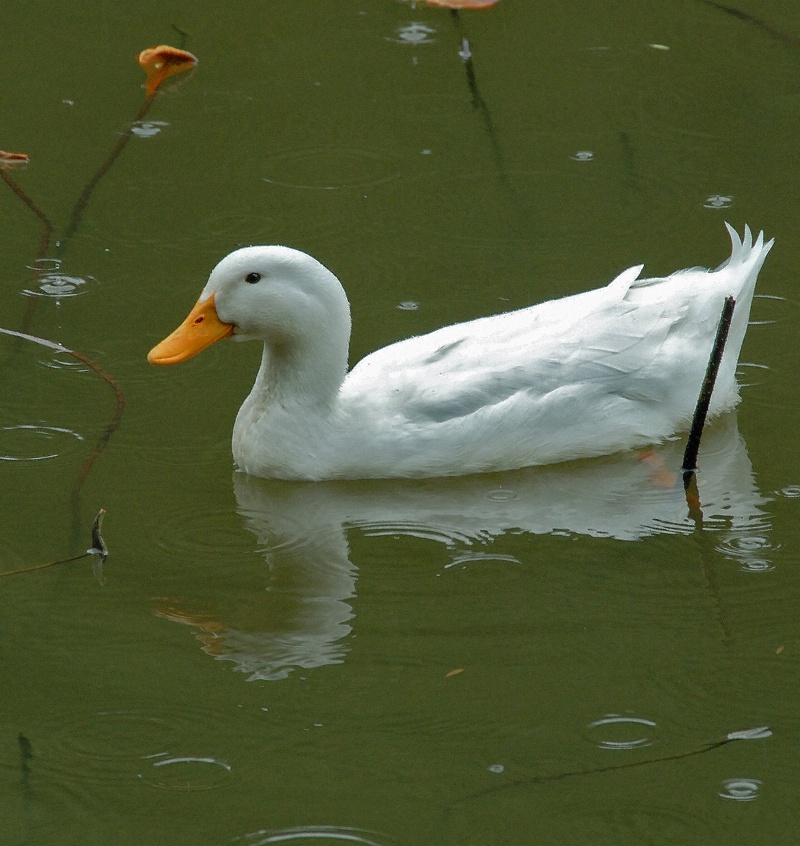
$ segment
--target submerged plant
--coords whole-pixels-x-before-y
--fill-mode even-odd
[[[146,74],[145,99],[127,129],[120,136],[110,153],[83,187],[73,206],[63,233],[56,243],[56,256],[60,259],[78,228],[96,186],[111,168],[128,143],[138,122],[142,120],[150,108],[165,79],[197,66],[198,60],[194,55],[182,49],[162,45],[145,49],[135,57]],[[114,392],[116,400],[114,413],[94,447],[86,457],[77,475],[71,494],[73,512],[77,516],[79,496],[83,485],[96,460],[120,422],[125,404],[124,394],[118,382],[91,359],[60,344],[27,333],[33,320],[39,299],[32,297],[21,322],[20,331],[0,328],[0,333],[12,336],[22,341],[31,341],[70,355],[84,363],[105,381]],[[0,151],[0,177],[10,189],[40,220],[42,227],[35,266],[49,255],[54,227],[50,218],[11,175],[9,171],[26,166],[30,162],[27,153]],[[95,553],[105,556],[105,548],[98,530],[102,509],[93,528],[94,548],[81,555],[22,570],[39,569]]]

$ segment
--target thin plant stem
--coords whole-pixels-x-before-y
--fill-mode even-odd
[[[47,253],[52,235],[53,229],[53,224],[45,213],[14,179],[4,169],[0,169],[0,176],[16,196],[20,198],[28,207],[41,221],[43,228],[38,251],[38,257],[43,258]]]
[[[85,459],[79,471],[71,493],[73,504],[75,503],[85,480],[92,467],[113,434],[119,426],[125,407],[125,396],[119,383],[94,361],[81,353],[70,349],[58,343],[36,336],[0,327],[0,333],[39,344],[54,350],[71,356],[85,364],[96,374],[107,383],[114,393],[115,397],[115,408],[113,416],[107,424],[94,446]]]
[[[451,804],[451,808],[458,804],[507,790],[534,786],[545,783],[648,766],[652,764],[676,761],[712,751],[739,740],[754,740],[768,738],[773,734],[767,726],[739,732],[733,732],[722,738],[687,751],[659,756],[642,760],[579,770],[574,770],[546,775],[522,778],[482,790],[457,800]]]
[[[85,552],[66,558],[35,565],[20,568],[11,570],[0,571],[0,578],[10,576],[51,568],[60,564],[73,562],[87,557],[93,553],[90,549]]]
[[[59,258],[64,254],[72,237],[77,230],[96,186],[105,175],[125,148],[133,133],[133,126],[144,118],[157,94],[157,90],[146,97],[144,102],[136,114],[127,130],[122,133],[109,155],[85,185],[74,205],[67,225],[63,234],[56,243],[56,253]],[[38,259],[46,257],[52,237],[53,225],[47,216],[20,186],[4,171],[0,169],[0,174],[11,189],[43,222],[43,231],[39,246]],[[39,304],[38,298],[32,298],[27,306],[20,325],[21,332],[25,334],[31,327]]]
[[[98,169],[85,185],[72,210],[69,221],[62,237],[58,242],[59,254],[63,254],[71,238],[77,230],[94,191],[100,181],[105,175],[125,148],[133,134],[133,126],[145,117],[157,94],[157,89],[147,97],[128,128],[120,136],[116,144],[108,156]]]
[[[724,12],[742,21],[751,25],[765,33],[775,40],[789,45],[796,48],[800,46],[800,39],[776,29],[761,19],[747,12],[735,7],[724,4],[715,0],[700,0],[705,4]]]
[[[459,9],[451,8],[449,10],[460,41],[459,55],[463,61],[468,87],[471,95],[473,108],[480,114],[486,134],[488,138],[498,180],[509,199],[516,212],[523,216],[527,215],[508,177],[507,168],[504,155],[500,145],[495,124],[488,106],[479,89],[475,68],[472,55],[472,50]]]
[[[125,408],[125,397],[122,389],[118,382],[95,362],[83,354],[76,351],[66,350],[71,356],[84,363],[95,373],[108,384],[115,394],[115,409],[113,415],[85,460],[79,471],[72,489],[72,495],[73,501],[77,498],[86,479],[95,462],[120,424]]]

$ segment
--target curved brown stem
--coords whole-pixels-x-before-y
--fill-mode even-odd
[[[114,414],[102,433],[92,450],[84,461],[72,489],[72,497],[74,502],[95,461],[120,423],[125,407],[125,396],[118,382],[91,359],[79,352],[70,349],[61,344],[36,336],[0,327],[0,333],[32,342],[69,355],[84,363],[103,380],[107,383],[114,393],[116,401]]]
[[[42,222],[43,228],[39,246],[38,257],[41,258],[45,256],[48,250],[53,230],[53,224],[47,216],[42,210],[24,190],[4,169],[0,169],[0,176],[16,196],[20,198],[28,207]]]
[[[85,185],[72,210],[69,221],[63,235],[58,244],[60,255],[66,248],[69,241],[79,226],[86,208],[97,185],[126,147],[133,133],[133,125],[142,120],[148,111],[157,93],[156,91],[147,96],[142,106],[134,117],[129,127],[120,136],[116,144],[108,156],[98,169]]]
[[[705,4],[724,12],[734,17],[759,29],[774,39],[794,47],[800,46],[800,40],[789,34],[781,31],[771,26],[763,20],[741,9],[721,3],[716,0],[700,0]]]
[[[87,456],[80,469],[72,490],[73,501],[77,496],[94,463],[120,424],[125,407],[125,396],[118,382],[91,359],[79,352],[66,350],[70,355],[84,363],[94,371],[99,377],[105,381],[114,392],[115,396],[115,410],[111,419],[97,441],[93,449]]]

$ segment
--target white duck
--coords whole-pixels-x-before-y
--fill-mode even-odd
[[[603,288],[518,310],[450,326],[379,349],[347,371],[351,325],[348,299],[338,279],[313,257],[283,246],[255,246],[236,250],[215,266],[197,304],[182,325],[147,355],[152,364],[170,364],[184,361],[219,339],[231,335],[264,343],[262,362],[253,389],[237,413],[232,442],[234,461],[246,473],[271,478],[317,480],[343,478],[430,477],[502,470],[600,455],[657,442],[685,428],[691,420],[726,295],[734,295],[736,306],[711,405],[710,416],[729,409],[738,401],[735,370],[746,328],[757,275],[773,243],[745,228],[743,242],[729,224],[732,256],[713,271],[694,267],[663,278],[638,279],[643,265],[628,268]]]

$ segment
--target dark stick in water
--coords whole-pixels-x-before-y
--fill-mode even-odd
[[[727,339],[735,304],[735,298],[730,296],[725,299],[722,312],[703,383],[696,407],[683,459],[682,473],[684,486],[690,510],[699,512],[699,499],[696,483],[697,457],[703,430],[718,371]]]

